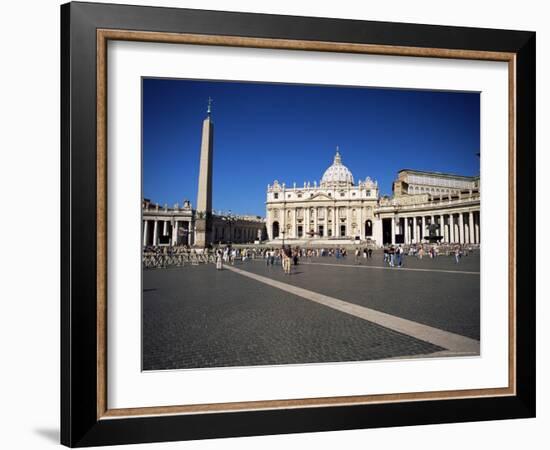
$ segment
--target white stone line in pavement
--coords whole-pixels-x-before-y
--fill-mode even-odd
[[[227,265],[224,267],[238,274],[248,277],[257,281],[303,298],[351,315],[377,324],[384,327],[441,347],[451,352],[479,354],[480,345],[479,341],[466,337],[405,319],[321,294],[278,281]]]
[[[357,264],[358,265],[345,264],[327,263],[305,262],[300,262],[300,264],[309,265],[336,266],[334,267],[350,267],[354,268],[375,269],[390,270],[399,271],[414,271],[427,272],[450,273],[456,274],[479,275],[481,272],[465,271],[454,270],[438,269],[427,269],[417,268],[399,267],[377,266],[369,266]]]

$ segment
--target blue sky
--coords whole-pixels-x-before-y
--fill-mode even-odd
[[[196,203],[202,121],[206,116],[207,99],[212,96],[214,129],[213,209],[265,216],[266,187],[276,179],[287,184],[319,181],[325,169],[332,163],[336,146],[340,148],[343,163],[352,171],[356,182],[369,176],[378,181],[382,194],[391,194],[391,184],[398,170],[408,168],[471,175],[479,175],[480,119],[479,93],[447,92],[368,88],[163,79],[143,79],[143,195],[155,202],[170,205],[188,199]]]

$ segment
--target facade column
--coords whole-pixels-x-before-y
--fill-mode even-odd
[[[362,240],[366,239],[365,218],[364,220],[363,209],[363,205],[361,205],[359,209],[359,230],[360,240]]]
[[[336,224],[337,212],[335,207],[333,207],[332,210],[333,219],[332,222],[332,237],[336,237]]]
[[[156,220],[154,221],[153,238],[153,246],[157,246],[158,244],[158,220]]]
[[[296,218],[296,208],[293,208],[292,211],[292,236],[295,238],[299,237],[298,236],[298,221]]]
[[[474,239],[474,218],[473,214],[474,214],[471,210],[469,213],[469,243],[471,244],[475,243]]]
[[[317,233],[318,233],[318,209],[316,206],[314,209],[314,232]]]
[[[323,207],[323,218],[324,216],[323,225],[323,237],[327,237],[328,235],[328,227],[329,229],[328,220],[328,209],[327,207]]]
[[[392,245],[395,244],[395,235],[396,229],[395,224],[396,224],[394,215],[393,217],[392,215],[391,222],[391,243]]]
[[[464,225],[463,214],[461,211],[459,214],[459,243],[463,244],[464,242],[465,244],[464,235]]]
[[[288,237],[286,233],[287,232],[286,225],[286,221],[287,211],[285,206],[281,211],[282,215],[280,222],[279,234],[282,239],[286,239]],[[283,232],[283,234],[280,233]],[[284,193],[283,196],[285,195]]]
[[[351,207],[348,205],[346,209],[346,236],[351,236]]]
[[[315,216],[313,219],[315,222],[314,227],[315,233],[319,233],[319,208],[316,207],[315,210]],[[319,236],[318,234],[317,236]]]
[[[267,233],[267,237],[268,241],[273,239],[272,234],[272,223],[271,212],[269,208],[268,208],[266,212],[266,223]],[[223,231],[223,238],[225,241],[225,231]],[[224,225],[223,230],[225,230],[225,226]]]
[[[175,246],[177,245],[178,235],[178,222],[176,219],[174,222],[174,225],[172,229],[172,245]]]
[[[143,235],[143,245],[144,247],[147,245],[148,239],[148,221],[146,220],[144,220]]]

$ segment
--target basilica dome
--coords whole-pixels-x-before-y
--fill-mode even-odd
[[[351,172],[346,166],[342,164],[340,155],[338,149],[337,149],[333,164],[325,171],[321,180],[321,187],[337,187],[352,186],[354,182],[353,176]]]

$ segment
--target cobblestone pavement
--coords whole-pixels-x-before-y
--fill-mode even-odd
[[[460,263],[456,264],[451,256],[441,256],[435,259],[406,257],[403,268],[384,266],[383,256],[379,254],[368,260],[361,259],[357,265],[353,256],[337,260],[333,257],[303,258],[298,266],[293,266],[293,274],[289,276],[283,274],[280,266],[268,266],[262,261],[246,262],[237,267],[293,285],[410,320],[479,340],[480,336],[480,281],[479,270],[480,266],[479,253],[475,253],[461,259]],[[403,269],[422,269],[421,271]],[[450,271],[470,272],[462,273]]]
[[[364,320],[309,301],[227,270],[217,272],[212,264],[168,269],[144,270],[143,275],[143,370],[263,365],[294,364],[369,360],[430,354],[444,349]],[[335,291],[342,298],[353,293],[345,284],[360,283],[370,276],[382,276],[381,284],[396,283],[394,273],[378,270],[328,266],[304,265],[298,267],[295,275],[283,279],[290,283],[305,283],[316,291],[326,290],[333,284],[341,287]],[[273,277],[283,277],[280,266],[267,268],[261,261],[250,261],[236,266],[242,269],[261,272]],[[434,302],[420,302],[416,306],[429,308]],[[422,279],[416,283],[433,282],[434,275]],[[422,272],[416,272],[409,282],[413,282]],[[459,302],[461,291],[455,293]],[[333,262],[333,257],[322,261]],[[401,300],[411,303],[408,297]],[[479,299],[479,276],[477,286]],[[479,300],[477,304],[479,318]]]

